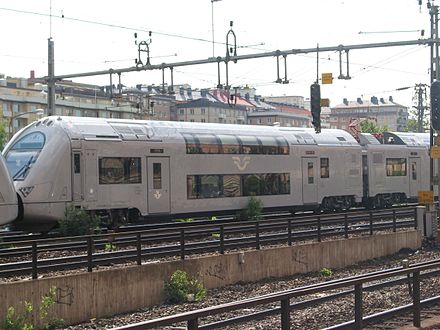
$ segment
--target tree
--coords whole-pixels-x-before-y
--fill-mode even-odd
[[[418,121],[414,118],[410,118],[407,120],[407,124],[406,131],[409,132],[417,132],[418,130]]]
[[[0,123],[0,152],[2,151],[8,140],[8,135],[6,131],[5,127],[3,123]]]
[[[374,122],[367,120],[360,122],[361,133],[382,133],[386,131],[389,131],[389,128],[386,126],[380,127],[382,126],[377,126]]]

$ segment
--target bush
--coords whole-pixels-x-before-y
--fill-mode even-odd
[[[42,297],[39,309],[39,320],[40,326],[38,327],[33,323],[32,314],[34,309],[32,303],[25,301],[23,305],[23,313],[18,313],[14,307],[8,307],[7,313],[4,324],[4,330],[24,330],[43,329],[47,330],[52,329],[62,328],[65,322],[61,319],[55,318],[51,313],[50,308],[57,302],[55,301],[56,295],[56,287],[51,287],[48,293]]]
[[[181,303],[189,301],[194,301],[199,302],[205,298],[207,291],[199,280],[190,277],[186,272],[180,270],[176,270],[171,276],[169,280],[165,282],[164,288],[165,300],[168,303]]]
[[[100,221],[99,217],[90,214],[81,208],[77,208],[73,206],[69,206],[65,211],[65,216],[63,220],[59,221],[59,227],[60,233],[64,236],[72,236],[92,234],[97,229],[99,229]]]
[[[331,269],[329,268],[324,268],[326,267],[322,268],[320,272],[322,276],[324,276],[328,277],[333,275],[333,273]]]
[[[242,220],[256,220],[261,219],[261,216],[263,208],[263,204],[261,200],[254,196],[251,196],[248,203],[247,207],[239,213],[239,219]]]

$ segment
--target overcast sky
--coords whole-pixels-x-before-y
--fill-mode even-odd
[[[418,39],[421,35],[420,30],[425,29],[425,37],[429,37],[429,14],[424,0],[420,10],[417,0],[302,0],[221,0],[212,4],[210,0],[126,0],[122,1],[62,0],[2,0],[0,4],[1,15],[0,72],[12,77],[28,77],[30,70],[34,70],[37,76],[47,76],[47,38],[52,37],[55,44],[55,75],[130,67],[138,55],[133,32],[137,32],[139,41],[148,39],[148,31],[152,31],[150,48],[152,64],[156,64],[205,59],[212,56],[212,5],[214,10],[215,56],[225,56],[226,48],[225,43],[230,21],[234,22],[233,29],[237,37],[238,55],[251,54],[281,50],[334,46]],[[413,88],[400,92],[395,89],[429,82],[429,48],[425,46],[398,47],[350,51],[350,80],[334,80],[333,85],[323,85],[321,91],[322,97],[330,98],[332,107],[339,104],[344,97],[354,101],[358,97],[369,98],[373,96],[388,98],[391,94],[395,101],[407,106],[412,106]],[[245,60],[229,66],[229,81],[232,86],[255,86],[259,95],[301,95],[308,98],[310,85],[316,78],[316,54],[304,55],[291,55],[287,57],[287,71],[290,84],[282,85],[274,83],[277,77],[275,58]],[[174,69],[174,84],[189,83],[194,88],[216,87],[217,83],[217,64],[181,67]],[[130,87],[139,83],[161,85],[163,75],[159,70],[122,74],[122,83]],[[332,72],[335,78],[339,75],[339,53],[320,53],[319,72]],[[103,85],[109,83],[109,76],[95,76],[74,81]],[[221,65],[221,81],[225,84],[225,66]],[[284,77],[284,67],[281,61],[280,75]],[[166,70],[165,77],[169,84],[170,73]],[[344,74],[347,68],[343,63]]]

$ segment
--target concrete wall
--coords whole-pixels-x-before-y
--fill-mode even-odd
[[[87,272],[50,278],[44,278],[8,283],[0,283],[0,324],[2,324],[8,306],[19,307],[21,301],[31,301],[35,308],[52,285],[57,288],[57,302],[54,306],[54,313],[58,318],[62,318],[69,324],[81,322],[96,318],[127,312],[161,303],[163,283],[175,270],[181,269],[201,279],[207,288],[219,287],[239,282],[249,282],[271,277],[279,277],[308,272],[318,271],[324,267],[341,268],[365,260],[396,253],[402,248],[418,249],[421,245],[421,237],[417,230],[361,237],[275,248],[264,248],[259,251],[248,251],[160,263],[152,263],[103,271]]]

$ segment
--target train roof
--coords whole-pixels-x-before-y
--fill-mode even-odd
[[[338,145],[353,146],[359,145],[357,141],[347,132],[339,129],[323,129],[321,133],[316,134],[313,128],[301,128],[270,126],[203,123],[188,122],[166,121],[135,120],[102,118],[78,117],[64,116],[50,116],[42,119],[30,125],[36,127],[41,126],[59,126],[65,131],[71,139],[83,139],[126,140],[130,141],[143,140],[147,141],[152,140],[181,140],[181,134],[185,133],[200,134],[223,134],[269,136],[283,136],[292,144]]]
[[[428,133],[401,132],[400,132],[384,132],[384,140],[386,144],[389,144],[391,139],[394,145],[395,144],[413,146],[430,146],[430,134]]]

